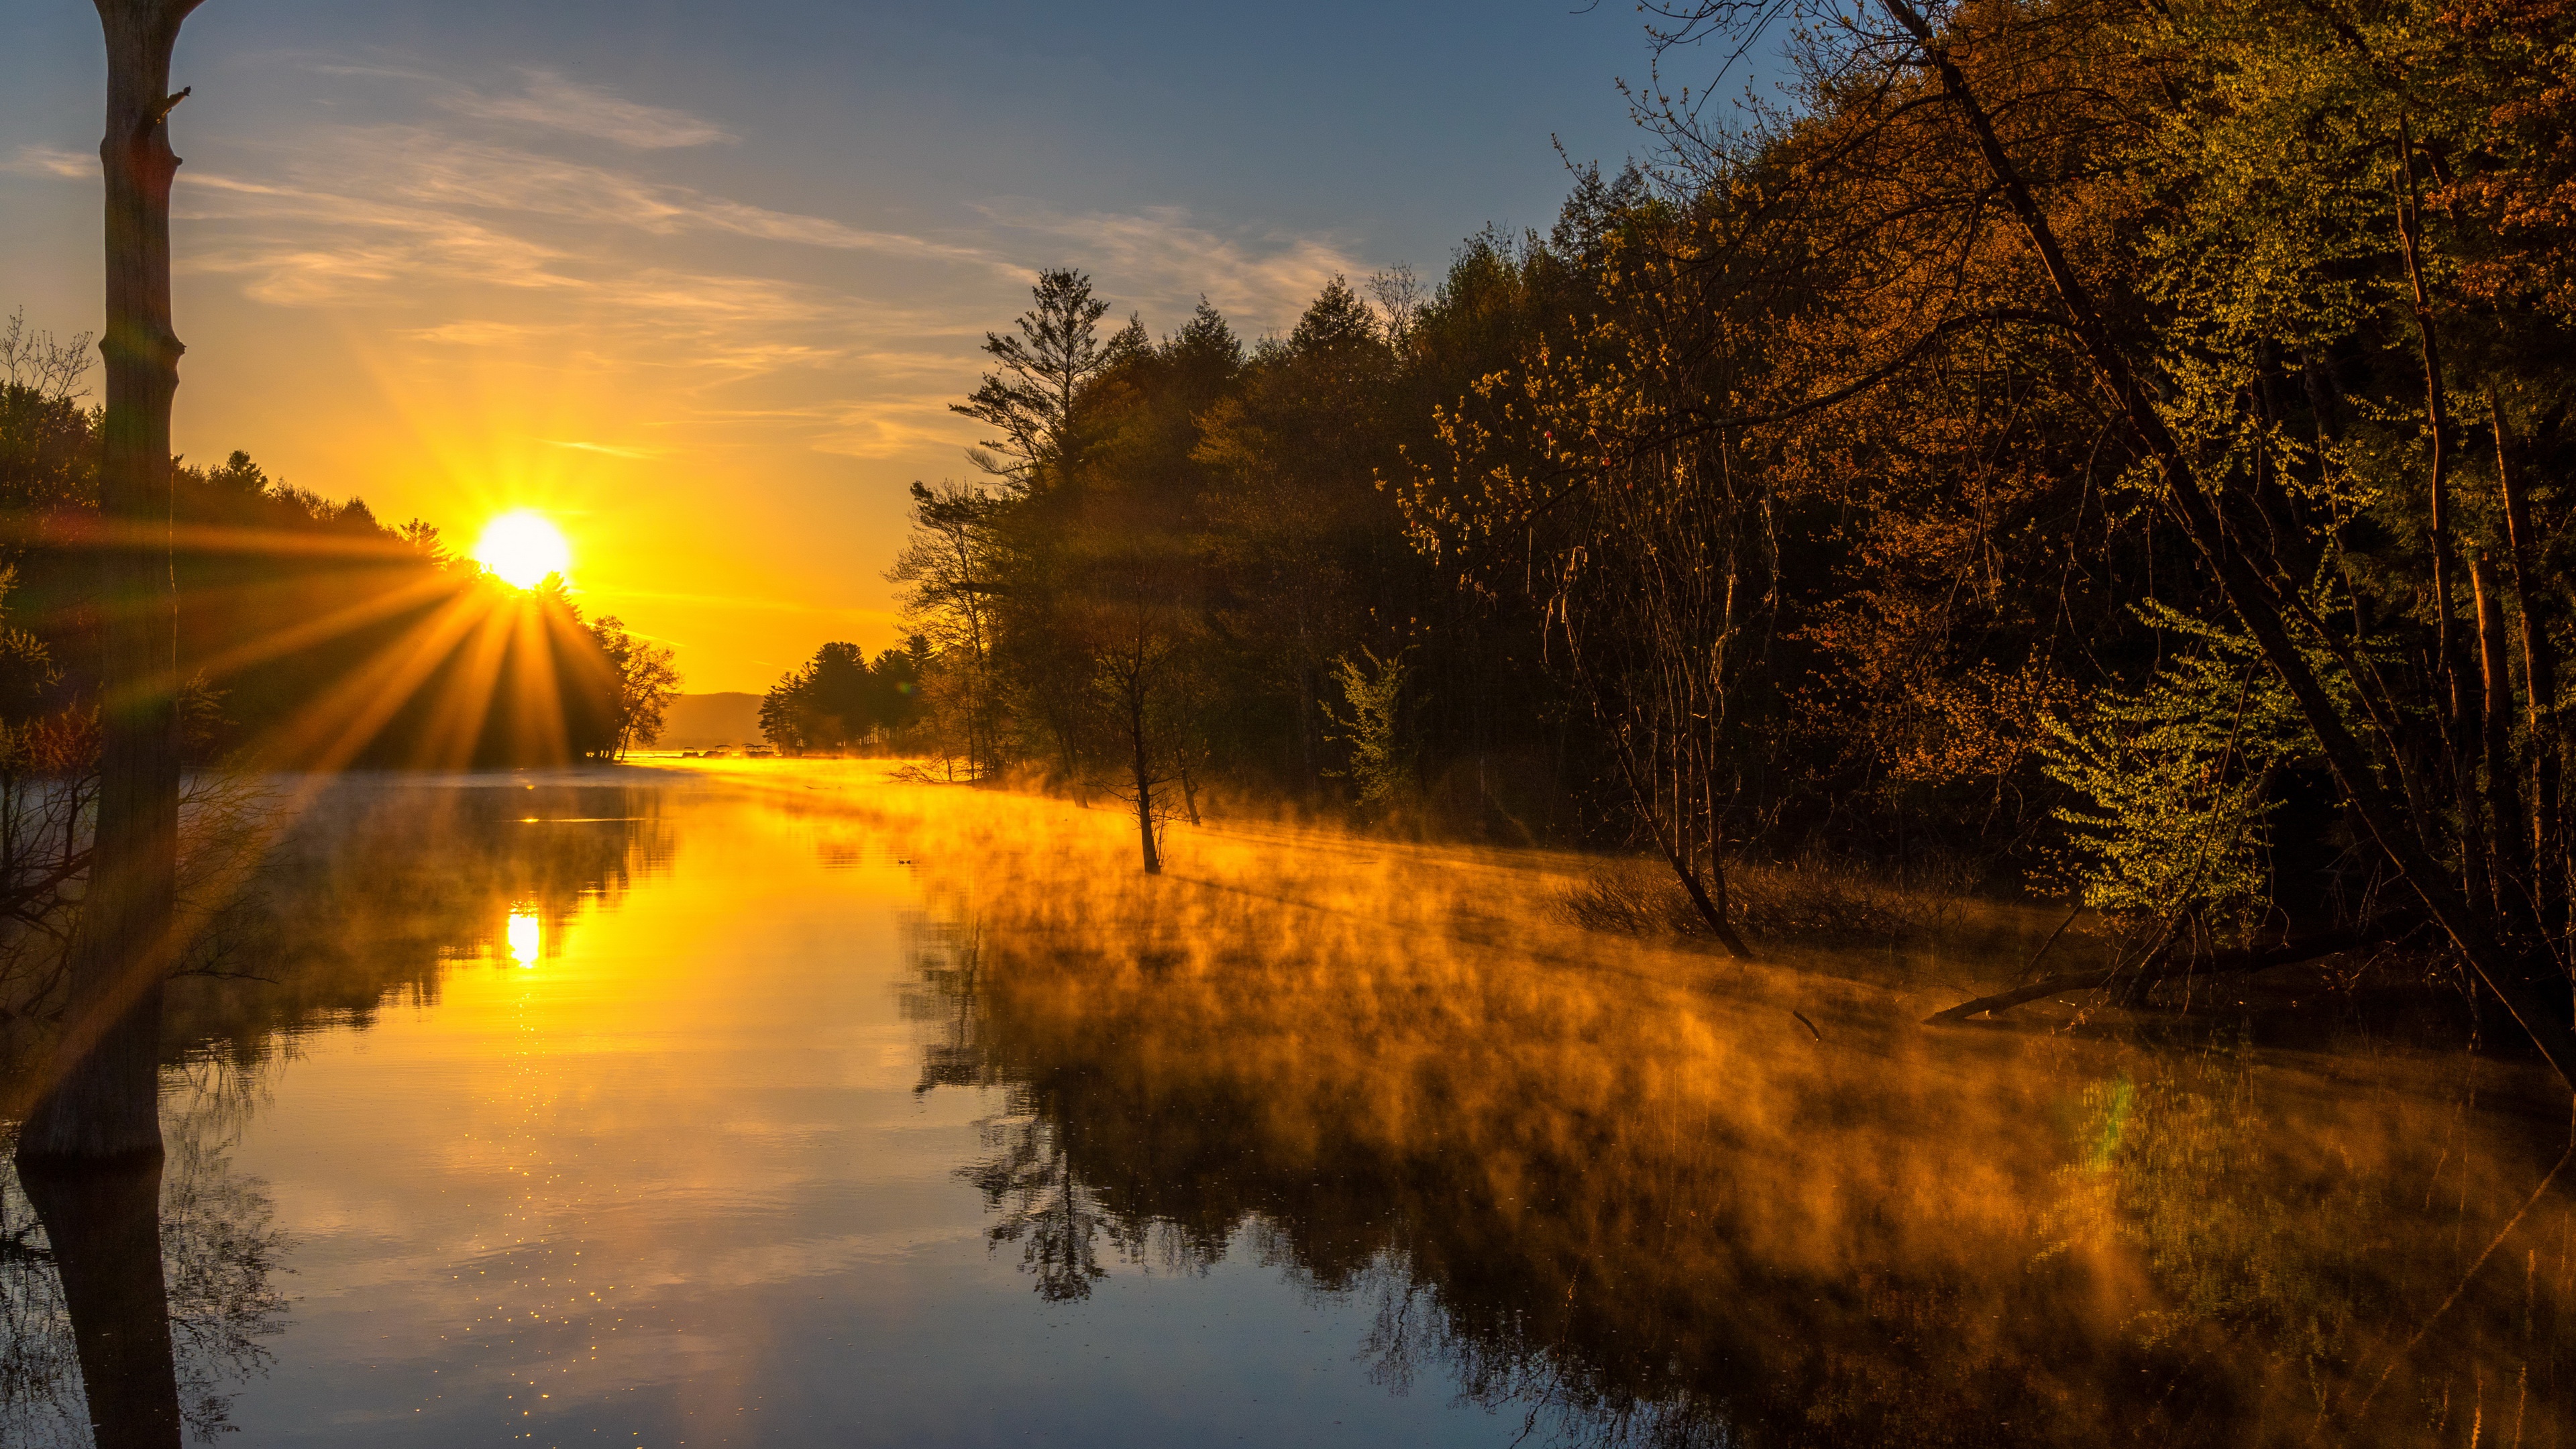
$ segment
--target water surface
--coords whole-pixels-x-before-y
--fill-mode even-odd
[[[1580,931],[1561,907],[1566,861],[1409,848],[1285,830],[1174,831],[1166,878],[1136,877],[1114,811],[885,781],[862,765],[758,764],[713,774],[651,769],[454,778],[355,777],[323,791],[279,844],[258,903],[223,919],[248,980],[185,981],[174,992],[163,1229],[185,1404],[200,1430],[259,1444],[1172,1444],[2564,1442],[2573,1222],[2556,1191],[2524,1206],[2567,1140],[2566,1103],[2524,1066],[2455,1049],[2284,1050],[2224,1021],[2147,1046],[2046,1015],[2011,1028],[1927,1032],[1915,1020],[1977,979],[1978,964],[1809,961],[1823,971],[1756,970]],[[12,1185],[0,1436],[12,1445],[89,1442],[59,1287]]]

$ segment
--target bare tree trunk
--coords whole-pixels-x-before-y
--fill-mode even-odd
[[[2448,490],[2448,411],[2437,337],[2420,261],[2420,195],[2414,170],[2411,130],[2401,119],[2399,139],[2398,228],[2418,335],[2428,423],[2428,536],[2436,617],[2436,665],[2450,711],[2445,732],[2460,823],[2460,858],[2462,883],[2472,902],[2501,895],[2492,879],[2488,834],[2475,781],[2477,760],[2486,740],[2481,721],[2485,701],[2470,680],[2466,643],[2455,626],[2456,558],[2451,536]]]
[[[182,1435],[160,1236],[161,1161],[145,1154],[114,1162],[33,1162],[22,1170],[21,1182],[46,1232],[70,1317],[94,1441],[99,1449],[178,1449]]]
[[[100,147],[105,181],[106,401],[99,505],[111,546],[101,553],[102,676],[102,775],[91,879],[69,953],[71,999],[53,1073],[21,1130],[19,1159],[93,1159],[160,1154],[157,1079],[162,983],[174,953],[174,897],[179,774],[176,714],[175,594],[168,543],[172,502],[171,408],[181,347],[171,325],[169,198],[177,165],[164,122],[179,98],[167,92],[170,58],[183,20],[199,0],[97,0],[108,55],[107,131]]]
[[[1613,751],[1628,785],[1635,806],[1698,914],[1730,955],[1738,959],[1752,959],[1753,952],[1732,925],[1724,904],[1711,897],[1699,876],[1683,856],[1656,803],[1653,792],[1637,772],[1628,740],[1613,740]],[[1616,718],[1604,710],[1604,720]]]
[[[1970,126],[1982,156],[2035,253],[2097,375],[2124,415],[2137,442],[2158,465],[2170,508],[2218,579],[2224,592],[2316,735],[2333,775],[2378,844],[2459,950],[2471,970],[2505,1007],[2564,1081],[2576,1086],[2576,1037],[2564,1006],[2535,988],[2535,972],[2496,935],[2492,916],[2472,907],[2390,804],[2362,747],[2285,626],[2286,606],[2275,585],[2239,549],[2181,445],[2154,406],[2000,140],[1983,106],[1924,18],[1904,0],[1880,0],[1920,45]]]
[[[2487,804],[2495,853],[2494,886],[2499,919],[2525,918],[2523,892],[2532,886],[2530,843],[2515,761],[2510,745],[2511,683],[2500,598],[2484,550],[2476,550],[2469,557],[2484,693],[2483,714]]]
[[[1141,647],[1134,671],[1130,676],[1126,702],[1129,716],[1136,809],[1139,829],[1142,870],[1146,875],[1159,875],[1160,864],[1154,827],[1153,778],[1149,750],[1146,699],[1146,668]]]
[[[2523,657],[2529,742],[2532,754],[2530,847],[2541,871],[2553,871],[2564,845],[2561,815],[2561,758],[2555,709],[2557,693],[2554,648],[2535,613],[2530,561],[2533,532],[2528,502],[2512,466],[2511,451],[2500,407],[2491,392],[2487,399],[2494,422],[2499,486],[2507,528],[2509,570],[2519,618],[2520,645]],[[2545,920],[2544,931],[2555,934],[2556,922]]]

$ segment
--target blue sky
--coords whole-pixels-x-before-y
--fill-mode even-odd
[[[975,382],[980,334],[1017,313],[1036,267],[1084,266],[1109,298],[1164,331],[1204,292],[1251,334],[1285,327],[1325,277],[1407,263],[1434,279],[1460,239],[1488,224],[1546,226],[1569,180],[1558,152],[1614,164],[1644,147],[1613,81],[1647,70],[1638,13],[1537,3],[1252,6],[965,4],[320,4],[305,0],[206,0],[184,30],[175,80],[196,90],[175,115],[179,332],[189,345],[177,415],[179,447],[200,459],[240,446],[298,484],[438,523],[462,542],[495,510],[539,506],[563,518],[586,597],[680,647],[692,688],[758,688],[830,637],[886,644],[895,630],[881,569],[900,536],[905,484],[960,473],[971,427],[943,410]],[[61,333],[98,325],[96,131],[103,70],[93,9],[70,0],[0,0],[0,302]]]

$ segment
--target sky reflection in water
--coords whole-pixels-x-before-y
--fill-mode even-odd
[[[1458,1443],[2100,1442],[2562,1442],[2571,1238],[2566,1198],[2545,1198],[2383,1385],[2379,1377],[2556,1155],[2566,1129],[2520,1069],[2386,1051],[2329,1062],[2204,1041],[2153,1051],[2042,1033],[1926,1032],[1909,1023],[1957,984],[1752,972],[1577,934],[1536,863],[1263,832],[1176,836],[1164,881],[1135,877],[1112,811],[874,783],[861,767],[777,767],[715,777],[636,771],[448,785],[359,780],[326,801],[282,853],[263,948],[288,965],[282,984],[189,982],[179,992],[164,1218],[185,1395],[247,1443]],[[81,1443],[57,1293],[24,1255],[0,1265],[18,1316],[0,1387],[8,1443]]]

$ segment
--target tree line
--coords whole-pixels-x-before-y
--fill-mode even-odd
[[[388,527],[357,497],[336,501],[267,474],[245,451],[208,467],[173,458],[168,489],[184,751],[198,765],[233,757],[270,768],[524,765],[613,758],[655,739],[678,679],[670,647],[634,636],[616,616],[587,617],[558,579],[520,592],[448,547],[438,528],[419,519]],[[0,636],[0,717],[27,747],[95,735],[101,619],[95,560],[111,541],[97,510],[104,413],[81,396],[87,337],[64,340],[26,328],[21,311],[0,332],[0,598],[17,627]]]
[[[1659,79],[1635,95],[1656,163],[1579,177],[1551,231],[1473,237],[1429,288],[1402,272],[1326,287],[1287,334],[1246,343],[1207,305],[1169,334],[1118,327],[1078,270],[1048,271],[962,412],[985,426],[973,480],[914,487],[915,531],[892,569],[921,637],[922,740],[975,775],[1029,769],[1131,801],[1151,870],[1156,820],[1222,779],[1483,832],[1628,844],[1660,855],[1713,935],[1737,950],[1726,863],[1752,856],[1967,861],[1986,882],[2072,896],[2137,928],[2126,984],[2399,939],[2465,966],[2566,1071],[2570,858],[2560,656],[2569,644],[2570,323],[2576,323],[2576,6],[2534,3],[2009,4],[1750,7],[1711,0],[1650,8]],[[1722,111],[1703,100],[1735,59],[1770,47],[1788,67],[1778,96]]]
[[[887,752],[903,749],[918,715],[919,665],[928,644],[916,637],[904,647],[882,650],[872,663],[859,646],[843,641],[825,643],[807,663],[786,673],[763,696],[758,719],[764,736],[785,755],[803,755],[868,750]]]

